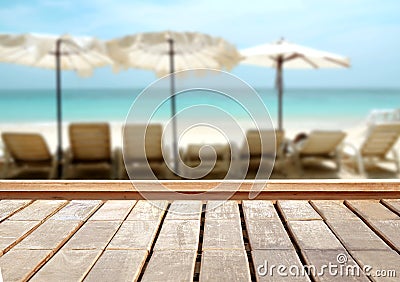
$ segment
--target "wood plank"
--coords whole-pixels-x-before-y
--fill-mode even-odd
[[[370,272],[371,278],[375,281],[392,281],[394,282],[399,280],[400,266],[400,257],[395,251],[391,250],[357,250],[352,252],[353,256],[358,263],[363,267],[367,265],[373,268]],[[396,274],[396,277],[378,277],[377,271],[382,271],[382,270],[386,271],[390,270],[394,270]]]
[[[25,250],[17,250],[13,249],[9,252],[0,257],[0,266],[2,273],[4,281],[20,281],[25,280],[41,266],[41,262],[46,260],[50,255],[48,250],[30,250],[29,252]],[[16,262],[19,264],[16,267]]]
[[[22,209],[28,205],[33,201],[30,200],[1,200],[0,203],[0,222],[4,220],[18,211]]]
[[[202,257],[199,281],[251,281],[249,266],[246,253],[244,250],[206,250],[202,252]]]
[[[378,201],[364,200],[357,200],[347,201],[346,199],[345,203],[348,207],[364,218],[370,220],[400,220],[399,216],[388,209]]]
[[[203,251],[208,250],[227,250],[231,249],[240,250],[245,250],[242,232],[241,223],[239,220],[231,219],[229,220],[205,220],[204,232],[203,241]]]
[[[259,192],[253,200],[330,200],[353,199],[400,199],[400,180],[358,180],[270,180],[266,181],[258,180],[252,180],[240,181],[239,186],[237,181],[164,181],[160,182],[140,181],[114,181],[0,181],[0,199],[89,199],[135,199],[158,200],[224,200],[228,199],[237,200],[247,200],[256,185]],[[231,191],[234,186],[236,191]]]
[[[103,203],[99,200],[71,200],[67,205],[54,215],[51,218],[51,220],[83,220],[87,218],[93,213],[97,210],[97,208]]]
[[[373,230],[387,242],[388,242],[390,246],[400,252],[400,221],[398,220],[385,220],[383,221],[374,221],[370,223],[373,228]]]
[[[179,201],[173,201],[170,206],[166,217],[166,220],[175,220],[173,219],[180,220],[200,220],[202,211],[202,201],[182,201],[177,200]]]
[[[144,250],[111,250],[107,249],[101,256],[98,260],[94,266],[90,271],[84,280],[89,282],[108,281],[112,282],[117,281],[136,281],[138,278],[142,268],[144,264],[148,253]]]
[[[117,231],[121,224],[120,222],[116,221],[89,221],[83,225],[74,235],[62,248],[62,250],[92,250],[96,249],[99,250],[103,250]]]
[[[76,232],[83,223],[83,221],[71,220],[54,220],[48,219],[27,237],[8,252],[0,258],[0,267],[3,267],[3,264],[10,268],[8,272],[13,279],[17,281],[28,279],[59,250],[64,243]],[[69,218],[74,215],[76,215],[77,209],[71,209],[71,207],[63,207],[71,213],[70,216],[62,210],[59,211],[65,216]],[[42,215],[46,215],[45,210],[51,210],[49,207],[41,208],[39,204],[38,208]],[[31,211],[25,213],[30,218],[34,218]],[[52,207],[54,206],[50,202],[48,206]],[[18,262],[18,267],[15,267],[15,262]],[[90,217],[90,212],[85,214]],[[24,212],[27,208],[20,212]]]
[[[147,266],[141,281],[145,282],[149,281],[150,282],[164,282],[172,281],[170,282],[181,281],[193,281],[194,270],[197,251],[191,250],[176,250],[172,251],[171,250],[167,251],[155,251],[152,256]]]
[[[145,250],[150,251],[151,247],[160,224],[160,221],[152,221],[148,220],[144,221],[139,221],[125,221],[115,235],[106,249],[122,249]]]
[[[347,250],[366,250],[370,249],[381,250],[385,250],[389,248],[366,224],[359,220],[346,220],[328,221],[327,223],[331,229],[335,232],[336,235],[346,247]]]
[[[358,219],[358,216],[356,215],[343,204],[343,201],[318,201],[312,200],[311,204],[314,208],[318,210],[318,211],[325,220],[347,220]]]
[[[221,220],[232,219],[239,220],[240,218],[240,214],[237,202],[235,201],[207,201],[205,217],[206,220],[210,219],[211,220]]]
[[[114,221],[120,221],[124,220],[129,213],[133,207],[137,201],[118,200],[111,200],[106,202],[101,206],[101,207],[94,215],[89,218],[89,221],[95,220]]]
[[[251,201],[249,200],[242,202],[242,206],[245,218],[248,220],[253,219],[263,219],[261,220],[267,219],[280,220],[272,202],[268,201],[254,200]]]
[[[363,272],[361,267],[352,258],[345,250],[340,251],[336,250],[303,250],[302,253],[304,258],[306,262],[310,267],[308,268],[313,278],[317,281],[370,281]],[[337,266],[336,270],[332,267],[333,271],[337,271],[337,275],[334,276],[335,272],[330,273],[328,268],[324,268],[330,265],[334,266],[333,265]],[[349,268],[349,271],[345,270]],[[354,268],[354,272],[352,271]]]
[[[19,220],[24,221],[30,221],[28,220],[37,221],[41,221],[54,214],[63,207],[67,204],[67,201],[61,200],[40,200],[34,202],[22,210],[10,217],[9,220],[15,221]]]
[[[297,267],[297,269],[302,269],[303,266],[297,254],[293,248],[289,249],[276,250],[272,249],[268,250],[256,250],[251,252],[252,257],[255,269],[256,281],[260,282],[265,281],[311,281],[306,274],[305,276],[299,275],[291,275],[291,272],[289,270],[290,267]],[[287,273],[287,275],[279,275],[276,268],[271,269],[272,264],[276,266],[282,265],[288,268],[284,273]]]
[[[400,217],[388,209],[383,205],[379,202],[374,202],[368,201],[368,203],[364,201],[350,201],[346,203],[366,222],[366,223],[372,230],[382,238],[383,238],[385,242],[398,251],[400,251]]]
[[[307,201],[299,201],[290,200],[286,201],[277,201],[277,205],[278,207],[282,212],[285,218],[285,220],[323,220],[320,216],[314,209]]]
[[[102,251],[98,250],[60,250],[34,275],[30,281],[44,281],[48,282],[55,281],[53,282],[64,281],[78,281],[82,280],[90,269],[93,264],[100,255]]]
[[[197,250],[198,248],[200,227],[200,220],[165,220],[161,228],[162,228],[158,236],[154,249],[155,251],[172,250]]]
[[[32,249],[51,250],[56,249],[60,245],[67,241],[72,234],[82,225],[82,221],[47,221],[41,225],[32,233],[13,248],[13,249],[34,250]]]
[[[295,250],[286,231],[283,225],[280,221],[276,220],[249,220],[245,219],[246,227],[249,239],[251,250],[277,249],[290,249]]]
[[[400,199],[384,199],[380,201],[387,206],[393,211],[400,215]]]
[[[0,255],[8,250],[21,241],[38,227],[45,219],[45,218],[40,221],[19,221],[7,220],[3,222],[0,226],[1,234],[7,234],[0,237]],[[99,201],[72,201],[65,206],[55,214],[48,220],[76,220],[74,221],[83,220],[91,215],[95,210],[101,202]]]
[[[317,220],[311,221],[288,221],[288,226],[294,238],[297,242],[301,249],[306,250],[310,249],[333,250],[343,250],[344,248],[332,232],[323,221]]]
[[[40,221],[12,221],[6,220],[0,224],[0,256],[1,256],[19,242],[24,238],[36,227],[40,224]]]
[[[161,220],[164,214],[168,204],[168,201],[147,201],[139,200],[127,218],[126,221],[135,220],[151,220],[156,221]]]

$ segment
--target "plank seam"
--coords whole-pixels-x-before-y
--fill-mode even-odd
[[[193,277],[193,281],[199,281],[200,274],[201,268],[202,253],[203,239],[204,235],[205,219],[206,204],[204,202],[202,205],[202,209],[200,221],[199,241],[198,246],[196,260],[195,264],[195,268]]]
[[[381,204],[387,208],[392,212],[398,215],[399,217],[400,215],[400,211],[397,210],[392,206],[388,203],[383,200],[385,199],[381,199],[380,202]]]
[[[349,204],[347,200],[345,200],[344,203],[344,205],[356,215],[363,223],[367,225],[370,229],[374,233],[387,245],[394,251],[398,254],[400,255],[400,250],[398,250],[394,244],[393,244],[386,238],[382,235],[383,233],[379,230],[373,226],[369,220],[365,218],[354,208]]]
[[[149,251],[145,262],[143,265],[137,280],[138,282],[142,281],[145,271],[152,256],[154,251],[154,248],[155,246],[160,233],[164,222],[167,216],[171,203],[168,203],[159,225],[156,233],[153,240],[151,247]]]
[[[60,244],[53,249],[45,259],[40,262],[39,263],[33,271],[29,274],[25,280],[26,281],[30,280],[38,271],[40,271],[49,260],[58,253],[58,252],[80,229],[89,219],[104,203],[103,201],[86,219],[81,221],[76,229],[71,232],[73,233],[68,236],[70,237],[65,238]],[[69,203],[67,203],[63,206],[65,206]]]
[[[358,261],[348,248],[347,248],[345,243],[338,235],[335,231],[333,227],[332,229],[331,226],[329,223],[328,219],[324,217],[322,213],[312,201],[309,201],[310,204],[314,209],[321,217],[326,225],[333,234],[341,244],[344,248],[346,251],[348,256],[350,256],[360,269],[363,269],[359,262]],[[365,275],[370,281],[375,281],[369,276]]]
[[[2,256],[13,248],[37,229],[43,224],[51,217],[54,215],[69,203],[69,201],[67,201],[67,202],[62,205],[61,205],[45,217],[43,219],[39,220],[38,224],[34,226],[24,234],[21,236],[13,243],[6,248],[4,250],[1,254],[0,257],[2,257]],[[32,204],[35,201],[31,201]],[[31,204],[29,204],[25,206],[29,206]],[[22,208],[18,210],[22,210]]]
[[[112,240],[120,229],[122,225],[125,221],[131,212],[132,210],[136,205],[138,201],[136,201],[134,205],[129,209],[129,211],[124,218],[120,223],[118,227],[108,242],[102,250],[88,270],[86,272],[83,277],[81,281],[84,281],[90,272],[96,264],[103,254]],[[91,215],[92,216],[94,213]]]
[[[287,225],[288,224],[284,216],[283,210],[281,210],[280,206],[277,201],[273,204],[273,205],[284,228],[287,234],[301,263],[303,267],[307,266],[308,265],[305,258],[302,253],[301,250],[300,246],[296,240],[294,235],[290,229]],[[311,280],[310,281],[316,282],[317,280],[310,274],[312,273],[308,273],[307,277]]]
[[[257,281],[256,272],[254,263],[251,252],[252,250],[249,241],[249,236],[247,230],[242,204],[238,204],[240,215],[241,224],[242,230],[242,235],[248,262],[251,280],[253,282]]]
[[[0,219],[0,223],[4,221],[15,214],[23,209],[24,209],[30,205],[35,201],[33,200],[31,200],[31,201],[20,207],[13,211],[1,220]]]

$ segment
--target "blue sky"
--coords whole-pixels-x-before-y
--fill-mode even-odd
[[[53,0],[18,0],[10,1],[2,0],[0,4],[0,33],[24,33],[28,32],[82,35],[91,35],[104,39],[108,39],[138,32],[170,30],[185,31],[198,31],[225,38],[240,49],[273,41],[281,37],[296,43],[351,57],[352,69],[322,70],[285,70],[285,87],[324,87],[400,88],[400,0],[280,0],[239,1],[225,0],[177,0],[171,1],[93,0],[77,1]],[[63,72],[63,84],[65,88],[101,87],[120,88],[143,87],[155,80],[156,76],[149,71],[131,70],[114,74],[110,68],[97,69],[92,77],[85,79],[79,78],[74,72]],[[54,88],[54,71],[4,64],[0,64],[1,88]],[[232,72],[252,85],[258,87],[272,87],[274,79],[274,71],[270,69],[250,66],[238,66]]]

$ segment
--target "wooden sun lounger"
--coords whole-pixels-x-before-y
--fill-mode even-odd
[[[245,182],[231,200],[226,202],[207,200],[168,201],[164,199],[149,201],[134,197],[129,200],[106,200],[108,196],[121,199],[134,190],[130,182],[27,181],[11,182],[1,181],[0,186],[0,265],[4,281],[28,280],[35,281],[261,281],[271,281],[273,277],[279,281],[322,281],[334,279],[342,280],[370,281],[362,270],[358,276],[334,276],[326,271],[324,276],[319,276],[312,272],[298,277],[286,276],[280,277],[275,270],[274,276],[265,273],[265,267],[281,265],[299,268],[334,264],[352,267],[371,266],[370,278],[376,281],[398,281],[400,271],[400,181],[270,181],[260,195],[263,200],[248,200],[249,182]],[[216,182],[163,182],[167,187],[187,194],[209,190]],[[73,200],[74,196],[81,199],[90,191],[95,191],[98,200]],[[379,277],[377,271],[385,271],[387,277]],[[222,194],[214,193],[212,197],[222,199]],[[51,195],[65,199],[51,200]],[[33,200],[20,200],[30,195]],[[156,182],[147,182],[147,186],[154,186]]]
[[[65,156],[64,174],[62,178],[73,179],[79,178],[98,179],[111,179],[115,178],[115,153],[112,152],[111,145],[111,141],[110,128],[108,123],[74,123],[69,125],[69,133],[70,147]]]
[[[56,165],[55,160],[49,149],[47,144],[42,135],[31,133],[12,133],[5,132],[1,135],[5,146],[5,161],[2,174],[2,178],[27,178],[50,179],[54,177]]]

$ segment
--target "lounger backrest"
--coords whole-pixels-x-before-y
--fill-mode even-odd
[[[300,154],[305,155],[328,155],[334,152],[342,142],[347,134],[341,131],[312,131],[308,136],[306,140],[302,143],[299,150]]]
[[[246,135],[247,141],[247,145],[245,141],[242,150],[242,154],[247,150],[246,146],[248,145],[250,156],[255,157],[260,157],[261,155],[265,155],[270,156],[274,155],[278,156],[282,154],[282,145],[284,141],[284,131],[266,130],[249,130]]]
[[[385,157],[386,155],[396,143],[400,135],[400,123],[391,123],[389,124],[383,124],[375,125],[371,126],[370,130],[365,141],[361,147],[360,153],[364,156],[368,156]]]
[[[30,162],[40,162],[51,161],[52,157],[47,145],[44,139],[40,134],[22,133],[3,133],[2,138],[7,150],[10,155],[17,163]]]
[[[73,162],[102,162],[104,161],[109,162],[111,159],[111,150],[110,129],[109,124],[105,123],[78,123],[69,125],[69,132],[70,146],[72,157]]]
[[[124,142],[123,146],[124,158],[125,160],[136,161],[159,161],[163,160],[162,145],[162,135],[163,129],[161,124],[139,125],[141,124],[130,124],[125,126],[124,131]]]
[[[190,144],[187,149],[186,151],[185,158],[184,156],[185,161],[194,162],[200,162],[200,153],[203,160],[206,161],[210,160],[214,160],[216,154],[216,161],[224,161],[230,160],[230,149],[229,145],[217,144],[206,144],[208,145],[200,144]],[[208,148],[201,149],[202,147],[207,146],[207,145],[213,148]]]

